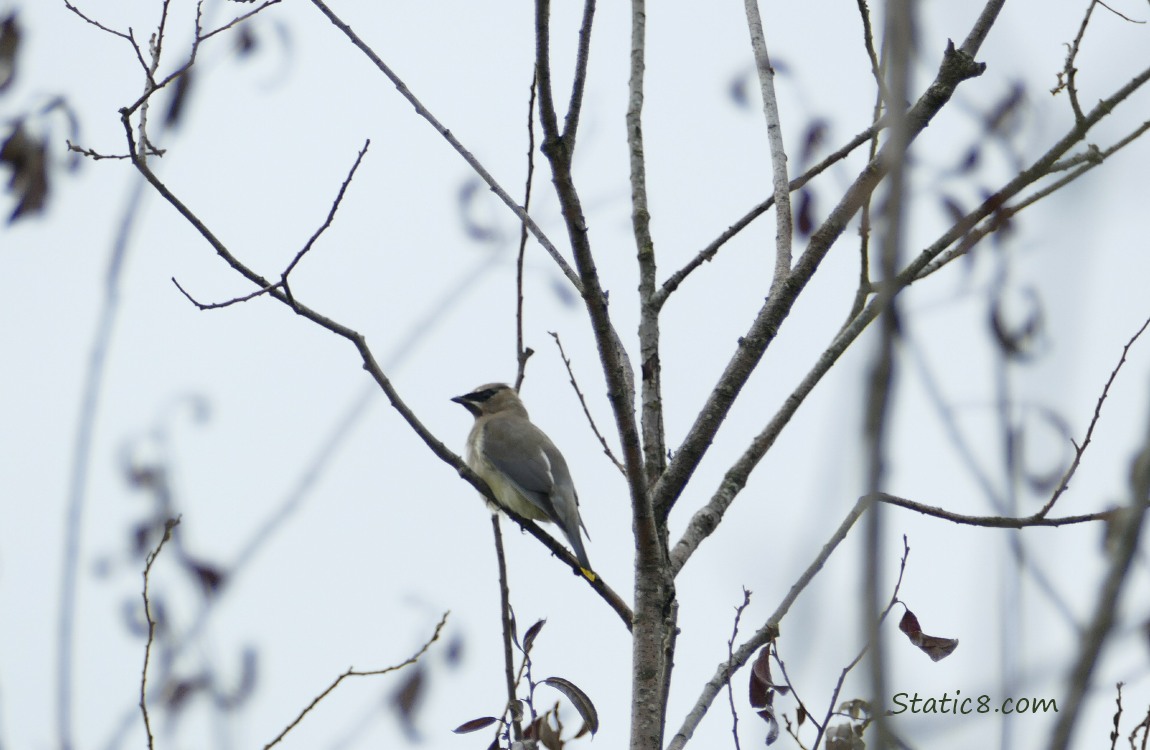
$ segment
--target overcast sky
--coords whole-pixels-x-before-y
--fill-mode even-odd
[[[17,80],[0,98],[4,122],[62,95],[80,127],[73,137],[58,114],[28,120],[33,132],[50,134],[54,169],[46,213],[0,229],[0,749],[57,746],[60,585],[79,415],[110,277],[117,297],[83,488],[71,687],[73,736],[79,749],[144,747],[137,702],[144,643],[137,629],[142,561],[132,550],[133,530],[155,510],[149,495],[125,481],[125,465],[163,465],[169,470],[182,547],[161,554],[151,586],[178,638],[197,628],[172,667],[188,679],[209,668],[224,691],[242,683],[244,653],[255,654],[255,690],[225,719],[199,695],[178,718],[153,710],[157,747],[263,747],[345,668],[378,669],[407,659],[451,610],[443,637],[425,657],[428,673],[417,730],[428,748],[485,747],[491,735],[454,736],[449,729],[504,705],[495,560],[487,512],[473,490],[421,443],[368,379],[353,348],[268,299],[199,312],[170,281],[206,303],[253,292],[157,194],[145,188],[118,272],[108,263],[140,178],[124,160],[85,161],[66,171],[65,137],[106,155],[126,151],[117,111],[141,94],[141,70],[130,45],[83,22],[60,2],[0,3],[18,13],[23,35]],[[320,225],[365,140],[372,142],[334,222],[292,275],[292,293],[315,309],[361,332],[405,400],[439,439],[460,452],[472,418],[448,399],[484,382],[514,379],[516,219],[367,60],[308,2],[285,0],[256,18],[253,51],[238,55],[235,32],[205,43],[183,121],[165,130],[160,97],[150,115],[159,175],[246,264],[275,277]],[[1127,340],[1150,314],[1145,178],[1150,146],[1142,142],[1021,216],[1011,235],[908,290],[888,491],[971,515],[1000,513],[986,487],[1005,497],[994,342],[986,324],[995,281],[1004,279],[1012,314],[1036,303],[1045,324],[1032,358],[1007,370],[1014,415],[1025,426],[1024,474],[1056,472],[1069,455],[1055,415],[1079,441]],[[892,692],[1057,699],[1105,566],[1099,526],[1019,533],[1023,565],[1011,553],[1012,532],[958,527],[898,510],[887,513],[890,582],[906,535],[912,548],[900,595],[931,634],[960,639],[957,655],[934,665],[887,624]],[[725,519],[677,581],[681,632],[667,722],[670,737],[722,659],[744,586],[754,593],[740,632],[759,628],[862,492],[860,400],[872,343],[865,335],[810,397]],[[645,131],[653,231],[662,281],[770,192],[769,157],[741,4],[658,3],[649,8]],[[946,228],[943,194],[970,206],[1055,142],[1073,121],[1066,99],[1049,95],[1086,3],[1010,2],[979,56],[988,72],[966,84],[914,146],[908,253],[918,253]],[[534,21],[526,3],[335,2],[333,6],[513,195],[522,195]],[[566,454],[579,490],[594,568],[630,601],[632,545],[626,487],[587,425],[549,331],[559,334],[599,428],[618,445],[584,309],[551,259],[533,242],[526,261],[525,343],[534,349],[522,395],[532,415]],[[564,676],[586,690],[600,710],[600,746],[621,747],[628,733],[630,640],[616,616],[543,547],[503,522],[519,627],[548,618],[534,649],[534,677]],[[667,444],[677,446],[763,299],[773,263],[774,216],[768,213],[697,271],[667,305],[662,324]],[[616,326],[634,358],[637,315],[624,116],[630,31],[628,4],[599,7],[575,173]],[[855,2],[762,3],[794,175],[805,130],[819,118],[830,125],[819,159],[868,126],[874,96]],[[748,386],[671,519],[674,539],[846,319],[857,276],[856,221],[832,251]],[[841,669],[857,654],[861,545],[854,533],[783,623],[779,649],[805,701],[823,711]],[[1069,516],[1124,502],[1131,457],[1150,422],[1150,339],[1133,346],[1074,483],[1057,507]],[[1145,635],[1147,576],[1142,554],[1076,745],[1097,748],[1110,733],[1114,681],[1127,680],[1125,735],[1150,703]],[[345,682],[289,735],[283,747],[391,747],[406,734],[386,705],[403,673]],[[1150,64],[1147,29],[1098,10],[1078,63],[1083,105],[1089,107]],[[919,747],[1042,747],[1055,716],[1014,717],[901,716],[894,726]],[[922,3],[915,97],[933,76],[947,41],[966,37],[976,3]],[[154,30],[158,2],[81,3],[87,15],[143,41]],[[537,155],[532,215],[562,250],[565,236],[545,161]],[[557,82],[569,79],[579,5],[554,7],[553,55]],[[815,217],[821,220],[864,161],[862,150],[815,183]],[[1090,138],[1104,148],[1144,121],[1150,97],[1140,92]],[[193,5],[173,1],[165,72],[185,59]],[[1003,140],[984,136],[983,119],[1019,83],[1026,96]],[[730,711],[723,695],[698,731],[695,747],[730,746]],[[208,612],[179,552],[227,576]],[[746,672],[735,679],[743,747],[761,744],[765,729],[745,704]],[[206,2],[203,26],[213,28],[248,5]],[[1033,513],[1048,494],[1019,485],[1017,514]],[[981,160],[969,174],[957,169],[974,143]],[[844,699],[864,695],[862,674],[848,679]],[[1148,7],[1128,0],[1119,9],[1142,21]],[[541,709],[560,696],[540,689]],[[970,453],[957,449],[947,417]]]

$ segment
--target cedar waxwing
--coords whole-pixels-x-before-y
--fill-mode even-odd
[[[578,509],[578,498],[565,460],[551,440],[529,420],[528,413],[515,390],[505,384],[493,383],[478,387],[473,392],[450,399],[464,407],[476,418],[466,445],[466,462],[476,474],[486,481],[500,504],[529,519],[556,523],[570,543],[584,573],[591,581],[595,580],[580,535],[580,526],[585,531]]]

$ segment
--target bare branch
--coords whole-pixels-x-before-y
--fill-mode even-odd
[[[654,304],[660,308],[664,305],[668,298],[682,283],[689,274],[705,262],[710,262],[721,247],[774,205],[774,195],[753,208],[745,214],[696,255],[692,260],[665,280],[654,297]],[[887,125],[880,121],[855,136],[842,147],[809,169],[801,176],[791,181],[788,188],[792,192],[797,191],[828,168],[843,160],[859,146],[870,140]]]
[[[275,282],[266,287],[261,288],[249,294],[227,300],[223,302],[213,303],[201,303],[182,287],[175,277],[171,277],[171,280],[180,292],[195,306],[200,310],[222,309],[232,305],[245,302],[268,293],[274,290],[282,287],[282,281]]]
[[[89,24],[107,33],[125,40],[134,43],[132,37],[127,33],[118,31],[108,27],[86,15],[68,0],[64,0],[64,4],[66,9],[70,11]]]
[[[733,655],[734,643],[738,634],[739,624],[743,613],[750,603],[752,593],[744,587],[743,592],[743,601],[736,609],[731,635],[728,641],[728,662],[733,661]],[[727,684],[727,691],[732,720],[732,727],[733,743],[736,750],[741,750],[738,731],[738,715],[735,704],[732,684],[728,679]]]
[[[873,499],[886,504],[899,507],[958,524],[981,527],[1017,529],[1032,527],[1054,527],[1112,520],[1115,516],[1115,509],[1093,513],[1053,518],[1048,518],[1038,514],[1024,517],[990,516],[975,516],[957,513],[882,492],[872,494]]]
[[[65,142],[69,151],[77,153],[96,161],[107,159],[115,159],[122,160],[131,159],[130,155],[124,154],[110,154],[108,155],[99,153],[89,148],[80,146],[74,143],[70,140],[66,140]]]
[[[367,671],[360,671],[350,668],[339,676],[324,690],[313,699],[299,714],[295,719],[291,722],[270,742],[264,746],[264,750],[268,750],[279,743],[291,730],[295,728],[314,707],[328,695],[345,679],[349,677],[360,677],[381,675],[396,671],[416,663],[429,649],[434,642],[438,640],[441,632],[446,623],[449,612],[444,612],[432,635],[416,653],[401,663],[391,666],[379,669]]]
[[[786,151],[782,139],[781,122],[774,87],[774,71],[770,61],[758,6],[758,0],[744,0],[745,11],[759,79],[772,166],[773,195],[776,211],[776,255],[774,272],[769,293],[774,296],[789,275],[791,269],[793,233]]]
[[[209,32],[200,35],[199,40],[204,41],[215,35],[228,30],[249,19],[272,5],[278,4],[282,0],[266,0],[263,4],[246,13],[240,15],[221,26]]]
[[[1108,396],[1110,389],[1123,365],[1130,350],[1137,340],[1150,325],[1149,317],[1124,346],[1120,359],[1111,372],[1096,403],[1094,411],[1081,445],[1075,445],[1075,456],[1050,499],[1035,515],[1045,517],[1060,497],[1069,487],[1070,482],[1077,470],[1083,456],[1091,441],[1095,427],[1100,419],[1102,407]]]
[[[402,96],[412,104],[418,114],[430,123],[435,130],[439,133],[516,216],[527,225],[531,232],[579,293],[583,293],[583,286],[579,277],[536,223],[514,200],[475,157],[415,96],[402,80],[382,60],[366,43],[321,0],[310,0],[357,48],[359,48],[371,61],[393,84]]]
[[[754,439],[726,473],[720,485],[706,505],[695,512],[681,538],[674,547],[670,555],[673,575],[677,575],[701,543],[716,530],[726,511],[746,485],[750,475],[809,394],[866,327],[876,318],[881,307],[874,299],[864,311],[839,332],[819,357],[816,363],[786,399],[767,425]]]
[[[575,142],[584,95],[589,59],[592,26],[596,5],[595,0],[585,0],[583,16],[580,28],[572,90],[562,136],[570,149],[574,151]]]
[[[287,289],[287,277],[318,239],[331,225],[347,190],[370,145],[370,139],[366,139],[338,192],[323,223],[311,236],[302,248],[288,265],[281,275],[281,282],[286,292]]]
[[[528,237],[528,229],[525,223],[521,222],[521,230],[516,265],[516,286],[517,294],[516,317],[516,350],[517,372],[514,387],[518,393],[525,376],[526,362],[535,351],[524,347],[523,329],[524,281],[524,266],[525,254]],[[527,126],[528,147],[527,152],[527,171],[524,188],[524,211],[529,212],[533,184],[535,143],[534,122],[534,113],[537,84],[537,74],[533,72],[529,95]]]

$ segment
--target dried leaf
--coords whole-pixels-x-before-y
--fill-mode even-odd
[[[223,570],[213,565],[188,559],[188,564],[193,574],[201,585],[205,595],[208,596],[215,594],[222,586],[226,579],[226,575]]]
[[[770,674],[769,659],[770,655],[769,646],[764,646],[753,664],[749,680],[749,691],[750,705],[754,708],[760,708],[770,705],[772,700],[771,691],[773,686]]]
[[[796,229],[800,237],[809,237],[814,230],[814,192],[805,186],[799,192],[798,203],[796,213]]]
[[[483,189],[485,185],[477,178],[470,178],[460,188],[458,195],[459,211],[460,218],[465,234],[472,240],[482,243],[491,243],[498,242],[501,238],[501,233],[493,215],[491,203],[485,199],[487,194]],[[476,215],[482,209],[487,215],[486,219],[481,221]]]
[[[21,39],[21,31],[17,21],[16,12],[12,10],[0,23],[0,93],[10,86],[15,79],[17,55]]]
[[[462,663],[464,650],[464,640],[462,636],[458,634],[454,634],[449,639],[444,650],[444,661],[450,667],[457,667]]]
[[[916,616],[908,608],[899,624],[899,629],[906,634],[911,642],[936,662],[948,656],[957,648],[958,640],[954,639],[931,636],[923,633]]]
[[[810,163],[818,149],[824,144],[829,128],[828,121],[822,118],[815,118],[810,123],[807,128],[804,139],[803,147],[799,161],[800,166]]]
[[[589,697],[579,688],[568,680],[558,677],[550,677],[540,681],[563,693],[573,705],[593,735],[598,731],[599,723],[597,711]]]
[[[524,653],[529,653],[532,647],[533,642],[538,635],[542,628],[546,624],[546,619],[540,619],[531,626],[525,634],[523,641],[523,645],[522,649]]]
[[[255,649],[251,647],[246,647],[241,654],[241,669],[239,682],[234,690],[229,692],[224,692],[213,687],[213,696],[215,705],[224,711],[233,711],[241,708],[248,698],[254,693],[257,677],[258,655]]]
[[[1033,287],[1023,287],[1015,300],[1007,300],[1005,294],[997,295],[991,309],[990,322],[991,330],[1001,350],[1007,357],[1024,360],[1034,355],[1045,329],[1045,320],[1043,310],[1037,293]],[[1007,310],[1008,305],[1013,309]]]
[[[7,165],[12,171],[8,184],[8,189],[17,199],[17,204],[9,218],[9,223],[43,211],[49,189],[47,169],[48,164],[46,143],[28,134],[22,122],[17,124],[9,135],[0,146],[0,165]]]
[[[164,120],[166,126],[173,127],[178,126],[184,113],[194,79],[195,68],[189,68],[176,79]]]
[[[756,712],[768,725],[767,735],[765,741],[765,745],[771,745],[777,740],[780,732],[779,725],[773,707],[767,707]]]
[[[470,720],[464,723],[452,730],[455,734],[466,734],[481,730],[500,722],[496,717],[487,716]]]
[[[239,26],[236,31],[235,50],[238,57],[242,58],[251,56],[256,50],[258,46],[258,38],[253,31],[254,26],[250,23],[244,23]]]

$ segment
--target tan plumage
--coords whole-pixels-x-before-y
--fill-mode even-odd
[[[551,440],[529,420],[527,411],[515,390],[505,384],[494,383],[481,386],[470,393],[451,399],[466,408],[476,418],[467,441],[466,462],[491,488],[499,504],[528,519],[555,522],[571,545],[580,565],[589,578],[594,579],[580,535],[580,527],[585,531],[579,512],[577,495],[565,460]]]

